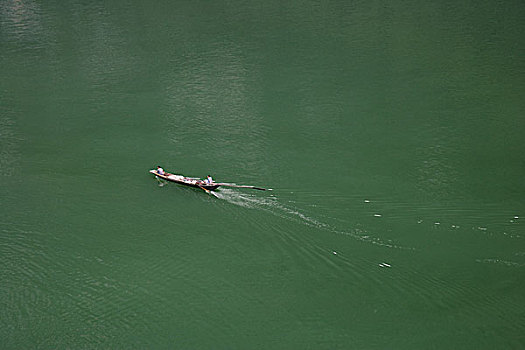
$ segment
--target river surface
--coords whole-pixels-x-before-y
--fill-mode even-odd
[[[0,0],[0,335],[1,349],[517,349],[525,347],[525,7],[523,1],[158,1],[58,1]],[[220,187],[214,197],[199,189],[158,182],[148,171],[158,165],[175,174],[200,177],[211,174],[216,181],[260,186],[274,191]]]

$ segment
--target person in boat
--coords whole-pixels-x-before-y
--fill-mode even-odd
[[[164,168],[162,168],[159,166],[157,166],[157,173],[160,175],[165,175],[165,173],[163,169]]]
[[[208,184],[212,184],[213,182],[213,180],[211,176],[209,174],[205,180],[205,183]]]

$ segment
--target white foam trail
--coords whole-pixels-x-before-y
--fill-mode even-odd
[[[404,247],[389,243],[383,242],[381,239],[372,237],[357,229],[353,232],[344,230],[340,230],[326,223],[321,222],[301,212],[295,208],[289,207],[280,203],[276,196],[266,197],[260,197],[254,194],[247,193],[232,189],[221,189],[220,193],[216,191],[217,197],[235,205],[241,206],[246,208],[264,210],[272,214],[282,218],[300,223],[308,226],[315,227],[333,233],[349,236],[360,241],[390,248],[414,250],[414,248]]]

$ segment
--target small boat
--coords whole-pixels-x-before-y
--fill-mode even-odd
[[[162,179],[167,181],[174,182],[179,184],[202,189],[208,193],[213,194],[209,191],[213,191],[221,186],[239,188],[243,188],[254,189],[264,191],[271,191],[272,189],[263,188],[249,185],[240,185],[229,183],[219,183],[213,182],[209,183],[199,178],[192,177],[188,177],[181,175],[166,173],[162,175],[158,173],[156,169],[149,170],[149,172],[155,175],[158,179]]]
[[[179,184],[202,189],[206,191],[212,191],[218,188],[221,184],[214,183],[208,184],[203,180],[199,178],[186,177],[182,175],[178,175],[174,174],[166,173],[163,175],[159,174],[156,170],[150,170],[150,173],[154,174],[157,178],[163,179],[167,181],[174,182]]]

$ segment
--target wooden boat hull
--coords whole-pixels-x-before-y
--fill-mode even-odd
[[[158,174],[156,170],[150,170],[150,172],[159,178],[172,182],[191,187],[199,188],[211,191],[216,190],[221,185],[217,184],[207,184],[200,179],[184,177],[185,176],[166,173],[165,175]]]

